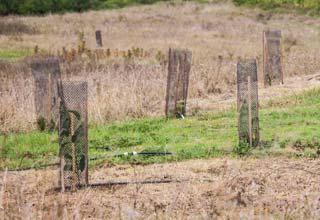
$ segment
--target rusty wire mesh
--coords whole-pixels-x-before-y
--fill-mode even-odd
[[[32,74],[34,78],[35,82],[35,106],[37,118],[38,122],[42,120],[47,126],[54,126],[57,124],[59,111],[58,94],[57,87],[57,83],[61,76],[59,62],[58,58],[52,57],[46,57],[42,58],[36,58],[31,61],[31,66]]]
[[[258,146],[259,142],[259,119],[258,106],[259,108],[258,99],[258,89],[257,68],[256,59],[248,60],[239,61],[237,65],[237,100],[238,122],[238,127],[239,143],[247,143],[250,147],[254,147]]]
[[[167,118],[178,118],[186,116],[186,109],[188,92],[190,71],[191,67],[192,55],[191,51],[185,50],[176,50],[169,49],[169,58],[168,73],[167,84],[166,107],[166,114]]]
[[[61,176],[60,178],[61,188],[69,187],[74,188],[81,185],[88,185],[88,124],[87,113],[88,91],[87,82],[74,82],[70,81],[68,82],[59,83],[60,103],[60,113],[59,134],[60,162]]]
[[[282,84],[283,82],[283,73],[282,54],[281,35],[281,31],[277,30],[272,31],[268,30],[263,32],[263,59],[264,84],[266,86],[270,86],[274,84]]]

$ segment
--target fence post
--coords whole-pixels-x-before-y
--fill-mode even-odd
[[[264,86],[270,86],[274,84],[283,84],[283,65],[282,46],[281,31],[279,30],[275,30],[271,31],[266,29],[263,33],[263,68],[264,82]]]
[[[95,33],[96,37],[96,40],[97,48],[99,48],[103,47],[102,38],[101,30],[97,30]]]
[[[251,147],[257,147],[259,143],[259,115],[258,110],[259,106],[258,101],[258,85],[257,70],[256,59],[250,60],[242,60],[238,62],[237,67],[237,101],[238,123],[238,129],[239,143],[247,143]]]
[[[31,66],[32,74],[34,78],[35,82],[35,106],[38,124],[42,129],[50,127],[53,128],[57,124],[59,107],[58,98],[57,83],[61,76],[59,62],[58,58],[54,57],[48,57],[44,58],[36,58],[31,61]]]
[[[191,51],[185,50],[181,50],[173,49],[169,48],[169,58],[167,84],[166,103],[166,107],[165,112],[167,118],[181,118],[185,117],[186,113],[187,98],[188,94],[189,80],[190,71],[191,69],[192,55]]]
[[[78,186],[88,185],[88,112],[87,108],[88,96],[88,87],[87,82],[80,82],[66,81],[64,82],[59,82],[60,110],[59,133],[60,174],[60,182],[62,191],[66,188],[74,189]]]

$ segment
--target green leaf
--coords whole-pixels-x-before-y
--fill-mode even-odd
[[[80,160],[78,164],[79,164],[78,169],[79,170],[82,172],[84,171],[86,163],[85,155],[83,154],[82,153]]]
[[[76,129],[74,133],[74,136],[73,134],[71,140],[72,142],[73,143],[79,143],[84,135],[85,131],[84,130],[84,123],[81,123]]]

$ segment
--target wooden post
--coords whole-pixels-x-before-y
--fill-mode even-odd
[[[77,169],[76,162],[77,164],[76,157],[76,147],[74,143],[72,141],[71,145],[72,149],[72,190],[74,190],[76,189],[77,181]],[[70,123],[71,137],[73,137],[74,133],[74,115],[72,114],[70,114]]]
[[[65,190],[65,181],[64,172],[65,162],[64,155],[60,155],[60,174],[61,188],[61,192],[64,192]]]
[[[47,103],[48,101],[47,107],[48,105],[48,119],[47,119],[50,124],[53,118],[52,117],[52,109],[53,107],[51,106],[52,94],[52,75],[53,74],[49,73],[48,80],[48,98]]]
[[[102,39],[102,35],[100,30],[97,30],[95,34],[96,36],[96,40],[97,48],[99,48],[103,47]]]

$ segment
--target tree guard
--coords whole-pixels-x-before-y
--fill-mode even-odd
[[[272,31],[268,30],[263,32],[263,61],[264,81],[264,85],[266,86],[270,86],[276,84],[283,84],[282,51],[281,31],[277,30]]]
[[[102,41],[102,35],[100,30],[98,30],[95,32],[96,38],[96,43],[98,48],[101,48],[103,46]]]
[[[45,127],[51,126],[55,126],[57,123],[59,111],[58,94],[57,87],[57,83],[60,78],[60,71],[59,60],[54,57],[48,57],[44,58],[35,58],[31,63],[31,68],[32,72],[35,82],[35,106],[38,124],[40,122],[44,123]]]
[[[166,107],[166,118],[180,118],[185,116],[186,112],[186,108],[188,92],[189,80],[190,71],[191,67],[192,55],[191,51],[185,50],[176,50],[169,49],[169,58],[168,73],[167,84]]]
[[[70,82],[59,83],[60,107],[59,139],[60,169],[60,180],[61,188],[64,192],[65,187],[71,187],[71,189],[75,189],[76,187],[88,184],[88,120],[87,111],[88,89],[87,82]]]
[[[238,62],[237,67],[237,101],[238,123],[238,128],[239,144],[243,143],[247,144],[251,147],[257,147],[259,143],[259,121],[258,106],[259,108],[258,99],[258,89],[257,68],[256,59],[250,60],[243,60]]]

